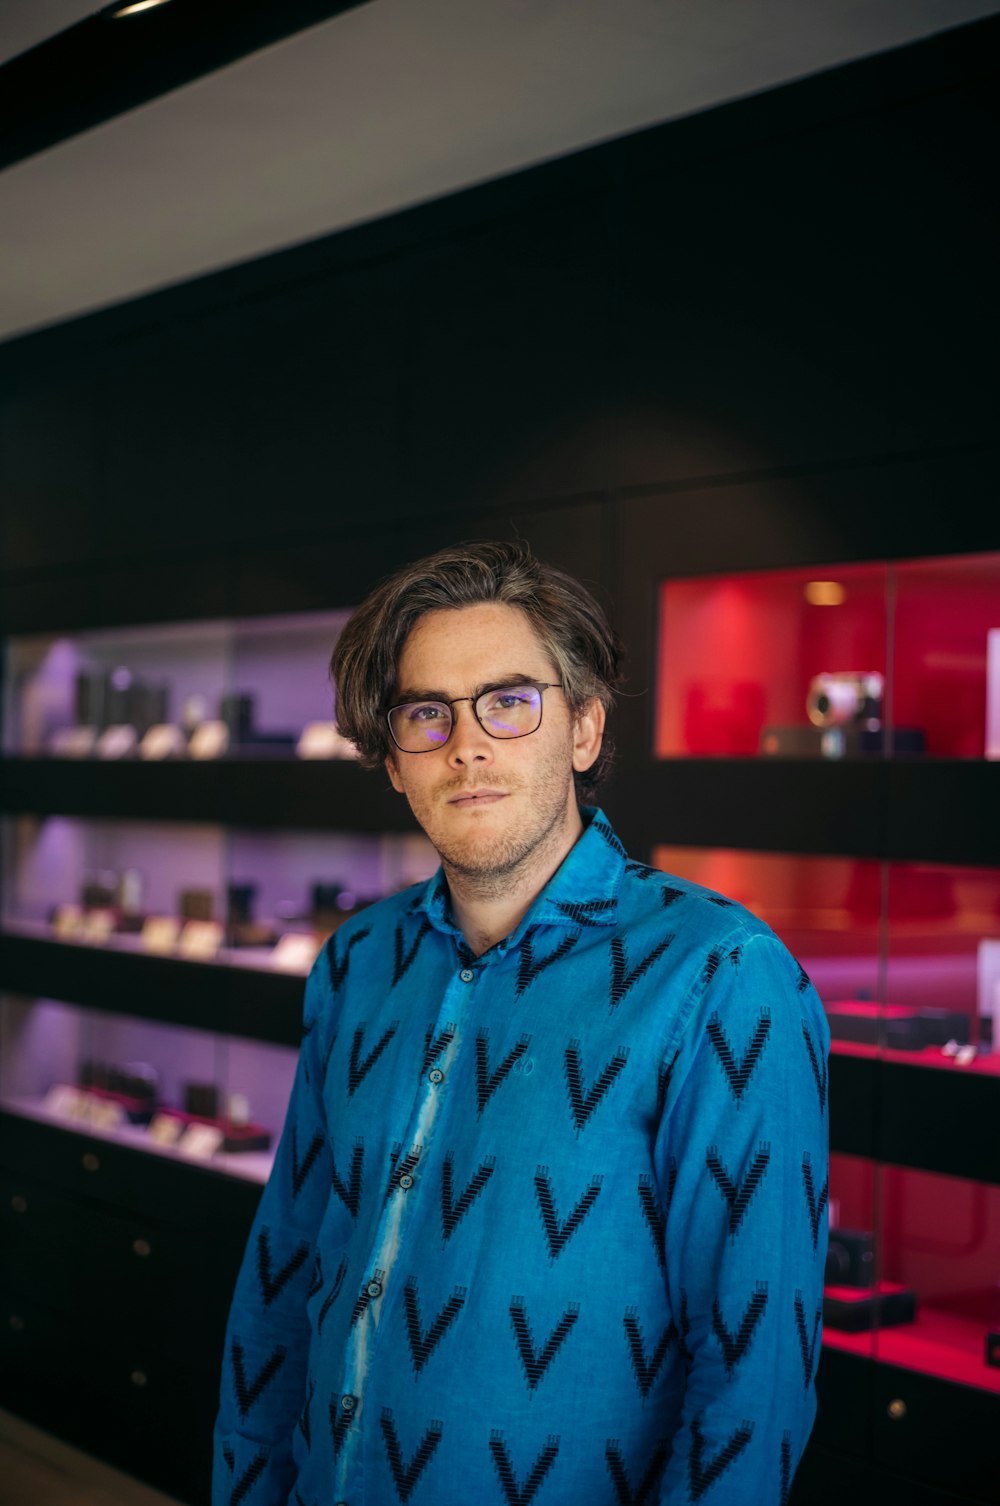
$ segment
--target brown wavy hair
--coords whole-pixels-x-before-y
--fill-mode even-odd
[[[396,690],[399,657],[409,632],[426,612],[499,602],[522,610],[557,668],[570,710],[577,717],[595,697],[609,711],[622,678],[622,647],[600,604],[583,584],[562,570],[538,560],[523,542],[481,542],[452,546],[409,565],[383,580],[352,615],[334,647],[329,671],[335,687],[337,722],[341,733],[356,744],[362,765],[377,769],[393,751],[385,716]],[[591,769],[575,773],[577,799],[590,798],[609,771],[614,748],[607,736]]]

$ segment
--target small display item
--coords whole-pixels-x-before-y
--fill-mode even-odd
[[[985,1342],[985,1362],[988,1366],[1000,1369],[1000,1329],[987,1331]]]
[[[150,1122],[148,1131],[151,1139],[156,1144],[163,1147],[172,1147],[178,1142],[185,1129],[185,1121],[173,1114],[161,1112],[153,1116]]]
[[[915,1321],[917,1309],[917,1298],[915,1290],[896,1283],[880,1281],[873,1288],[832,1285],[824,1287],[823,1308],[823,1324],[833,1329],[855,1333],[876,1327],[895,1326]]]
[[[189,920],[184,925],[177,944],[177,951],[179,955],[190,960],[212,960],[217,956],[225,940],[224,928],[219,922],[213,921]]]
[[[184,1085],[184,1110],[187,1115],[213,1120],[217,1117],[219,1110],[219,1096],[218,1089],[214,1083],[205,1083],[189,1082]]]
[[[229,730],[225,722],[221,720],[203,721],[192,733],[188,746],[190,756],[197,760],[210,760],[223,757],[228,753],[231,739]]]
[[[96,728],[84,725],[56,730],[52,734],[48,742],[49,752],[54,756],[68,758],[89,758],[93,753],[97,736]]]
[[[214,916],[214,895],[212,890],[190,888],[180,891],[178,904],[180,917],[184,920],[211,921]]]
[[[118,917],[116,911],[104,908],[88,910],[85,914],[77,933],[77,939],[92,944],[100,945],[106,943],[115,932]]]
[[[1000,628],[992,628],[987,633],[987,697],[985,743],[985,757],[989,760],[1000,760]]]
[[[188,741],[180,727],[169,723],[156,723],[148,729],[139,746],[139,756],[146,760],[161,760],[186,756],[188,752]]]
[[[968,1044],[970,1031],[969,1016],[959,1011],[926,1007],[891,1005],[881,1006],[871,1001],[833,1001],[825,1006],[832,1039],[905,1051],[919,1051],[929,1047],[941,1047],[953,1040],[961,1044]]]
[[[831,1285],[870,1289],[873,1283],[875,1253],[873,1235],[868,1231],[832,1227],[829,1232],[828,1249],[825,1270],[825,1281]]]
[[[281,936],[270,957],[271,966],[278,971],[296,974],[307,974],[312,966],[323,944],[323,940],[312,933],[306,934],[289,932]]]
[[[112,908],[115,904],[119,876],[115,873],[102,871],[98,877],[84,880],[81,891],[81,901],[85,909]]]
[[[770,726],[762,728],[759,745],[759,753],[774,757],[817,758],[839,759],[881,755],[884,749],[894,755],[915,755],[924,753],[926,744],[924,733],[918,728],[871,729],[863,726],[840,726],[819,727],[810,725]]]
[[[809,685],[806,708],[809,719],[814,726],[824,727],[855,724],[872,731],[881,727],[884,676],[878,671],[852,672],[825,672],[814,676]]]
[[[130,757],[135,753],[138,745],[138,735],[135,727],[128,724],[117,724],[109,727],[102,732],[96,741],[95,752],[98,759],[115,760]]]
[[[149,916],[144,923],[140,935],[141,944],[144,950],[154,954],[162,955],[172,952],[177,942],[181,928],[181,923],[173,917],[157,916]]]
[[[213,1124],[195,1123],[187,1126],[177,1143],[177,1148],[182,1155],[199,1160],[209,1160],[222,1148],[224,1140],[223,1132]]]
[[[72,904],[56,906],[51,915],[51,926],[57,938],[61,940],[71,941],[78,938],[83,928],[86,913],[80,905]]]
[[[243,693],[226,695],[221,698],[219,704],[219,718],[228,728],[234,742],[239,743],[246,741],[253,736],[254,716],[254,699],[252,695]]]
[[[341,734],[335,722],[330,721],[320,722],[309,722],[303,729],[296,746],[296,756],[302,759],[357,759],[357,747]]]

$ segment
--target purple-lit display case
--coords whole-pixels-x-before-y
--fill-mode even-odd
[[[383,778],[358,771],[351,746],[337,733],[327,663],[346,614],[317,613],[12,638],[5,659],[3,741],[9,813],[2,823],[0,1110],[250,1180],[265,1180],[291,1085],[306,975],[324,941],[351,913],[432,873],[437,858]]]

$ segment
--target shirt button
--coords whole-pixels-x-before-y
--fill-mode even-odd
[[[460,980],[466,983],[470,983],[475,977],[473,970],[467,968],[460,971]]]
[[[366,1290],[369,1297],[374,1299],[381,1295],[383,1289],[381,1283],[376,1280],[373,1280],[368,1283]]]
[[[412,1175],[405,1173],[399,1177],[398,1184],[402,1190],[409,1190],[414,1184],[414,1179]]]
[[[344,1412],[349,1414],[354,1412],[357,1406],[357,1398],[351,1394],[344,1394],[341,1399],[341,1407]]]
[[[445,1074],[440,1068],[432,1068],[428,1074],[430,1082],[436,1085],[443,1082]]]

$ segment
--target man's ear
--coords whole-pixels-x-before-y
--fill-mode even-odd
[[[575,771],[582,772],[590,768],[596,760],[601,750],[606,719],[605,707],[597,697],[587,703],[577,718],[574,725],[573,742],[573,767]]]
[[[400,778],[396,761],[395,756],[391,752],[386,755],[384,762],[387,773],[395,791],[400,794],[404,793],[404,787]]]

